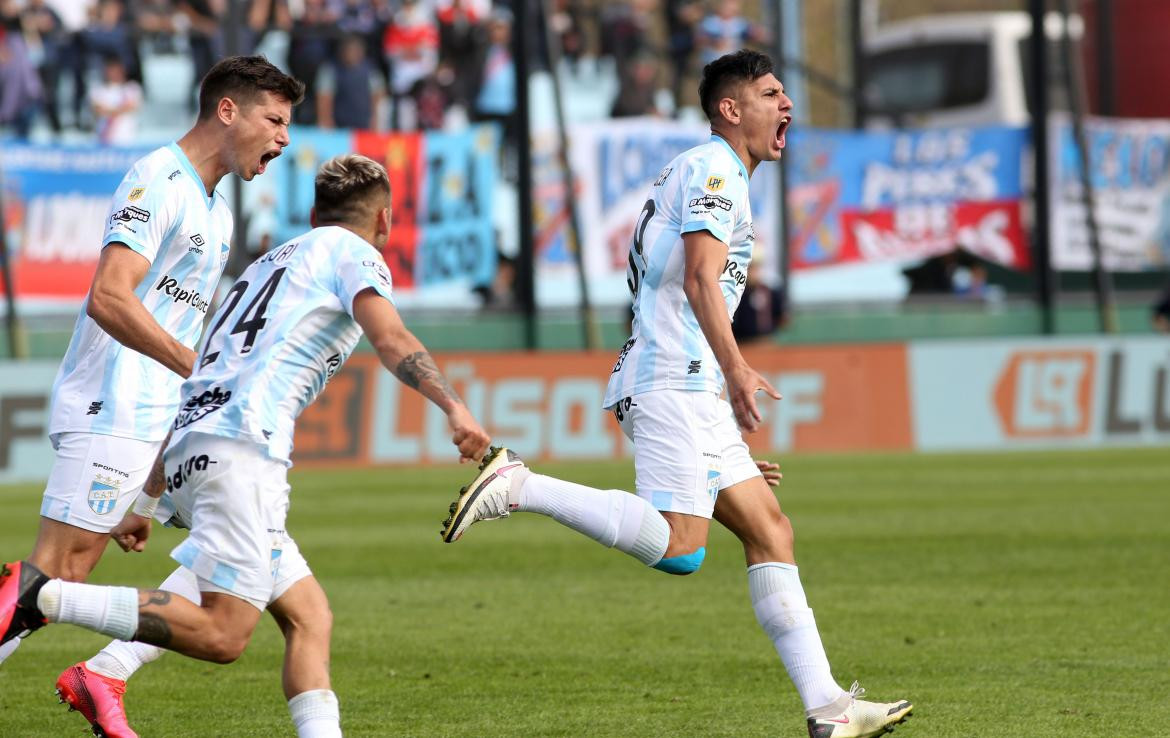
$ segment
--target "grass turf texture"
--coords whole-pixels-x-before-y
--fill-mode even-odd
[[[794,520],[802,576],[838,680],[845,686],[858,677],[876,699],[912,698],[918,706],[898,735],[921,738],[1158,735],[1170,724],[1170,677],[1165,667],[1170,595],[1164,575],[1170,543],[1170,453],[1162,450],[933,456],[792,457],[784,463],[783,507]],[[803,736],[802,706],[750,610],[741,552],[733,537],[714,525],[704,568],[688,579],[662,575],[536,515],[476,525],[458,544],[442,545],[437,534],[448,503],[471,469],[452,467],[432,470],[294,471],[290,528],[330,596],[334,611],[333,674],[347,736],[482,736]],[[294,736],[279,683],[281,638],[266,615],[244,657],[231,666],[214,666],[167,654],[132,680],[127,700],[133,725],[144,736]],[[84,736],[84,720],[57,704],[51,690],[58,671],[102,646],[106,639],[66,625],[38,631],[0,670],[0,736]],[[166,554],[182,534],[157,528],[146,554],[131,556],[112,547],[90,581],[154,586],[173,568]],[[0,487],[6,513],[0,520],[4,558],[27,554],[34,537],[39,486]],[[630,488],[632,469],[623,463],[542,465],[539,470],[603,487]]]

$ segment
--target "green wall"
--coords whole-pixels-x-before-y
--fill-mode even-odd
[[[1021,336],[1038,335],[1043,331],[1040,311],[1031,303],[1013,302],[990,306],[942,302],[934,304],[904,304],[841,308],[807,308],[796,313],[789,325],[775,341],[781,344],[855,343],[897,341],[916,339]],[[525,347],[525,327],[523,319],[515,314],[489,312],[463,315],[406,315],[406,322],[429,349],[436,352],[517,350]],[[58,358],[65,353],[74,322],[57,319],[50,322],[29,318],[23,328],[28,358]],[[537,320],[537,344],[544,350],[572,350],[584,346],[583,330],[575,313],[543,313]],[[1093,334],[1099,332],[1096,312],[1092,304],[1061,306],[1056,317],[1057,334]],[[628,336],[624,314],[607,311],[598,319],[601,346],[615,351]],[[1123,306],[1118,310],[1122,334],[1151,333],[1149,307],[1143,303]],[[0,334],[0,357],[9,357],[7,333]]]

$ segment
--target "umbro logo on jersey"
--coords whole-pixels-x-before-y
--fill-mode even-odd
[[[93,401],[90,405],[87,411],[87,416],[92,416],[96,415],[101,411],[104,401]]]
[[[193,245],[189,249],[189,253],[196,253],[201,255],[205,252],[201,248],[205,245],[205,241],[201,235],[196,234],[189,237]]]

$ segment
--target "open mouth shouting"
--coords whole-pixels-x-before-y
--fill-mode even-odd
[[[785,116],[776,130],[774,143],[775,143],[776,148],[781,149],[785,148],[786,142],[786,132],[792,120],[791,116]]]
[[[260,158],[257,170],[257,174],[262,174],[266,169],[269,162],[281,155],[282,151],[280,148],[267,150]]]

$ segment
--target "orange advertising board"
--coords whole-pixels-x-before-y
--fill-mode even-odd
[[[760,430],[746,437],[755,453],[872,449],[909,450],[912,442],[904,344],[790,349],[772,346],[748,349],[744,355],[785,397],[779,402],[757,395],[765,420]],[[453,354],[436,356],[437,363],[497,444],[507,445],[532,459],[594,459],[629,455],[630,447],[611,415],[600,408],[615,355],[607,352],[555,352],[547,353]],[[443,414],[380,367],[374,355],[355,355],[298,422],[294,458],[299,464],[398,464],[447,463],[456,460]]]

